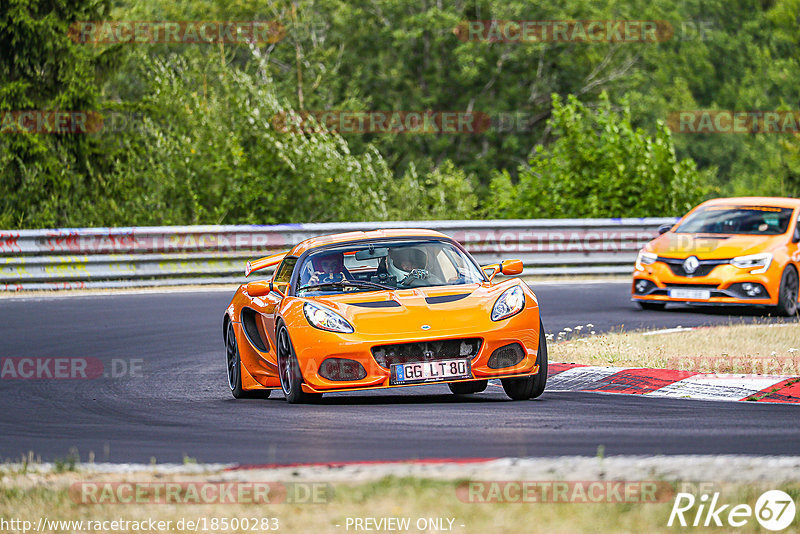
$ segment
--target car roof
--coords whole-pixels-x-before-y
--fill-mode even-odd
[[[412,238],[434,238],[451,240],[450,237],[440,232],[426,229],[383,229],[371,231],[357,231],[313,237],[305,240],[299,243],[292,248],[288,254],[290,256],[299,256],[308,251],[317,248],[340,243],[376,240],[388,238],[401,238],[405,237]]]
[[[765,206],[789,208],[796,208],[800,207],[800,199],[784,197],[732,197],[730,198],[719,198],[707,201],[701,204],[705,206],[722,205],[728,205],[733,204],[745,206]]]

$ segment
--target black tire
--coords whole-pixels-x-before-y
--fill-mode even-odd
[[[501,379],[502,386],[507,395],[513,400],[524,400],[537,397],[541,395],[545,388],[547,377],[547,354],[546,335],[540,319],[539,332],[539,346],[537,350],[537,362],[539,365],[539,370],[536,375],[518,378]]]
[[[242,379],[241,360],[234,330],[233,323],[229,322],[226,331],[225,339],[227,375],[229,387],[234,398],[238,399],[247,398],[269,398],[271,391],[267,389],[251,390],[244,390],[242,387]]]
[[[664,310],[666,306],[666,303],[660,302],[654,302],[638,301],[638,305],[639,305],[641,309],[655,311],[660,310]]]
[[[293,404],[299,404],[311,402],[320,399],[322,394],[308,394],[302,391],[303,378],[287,328],[282,322],[278,328],[277,341],[277,356],[278,372],[282,389],[288,403]]]
[[[777,314],[785,316],[793,316],[797,314],[798,306],[798,289],[800,286],[798,279],[798,272],[792,265],[788,265],[784,271],[781,279],[777,310]]]
[[[534,382],[531,394],[529,398],[537,398],[544,392],[548,376],[548,355],[546,333],[540,319],[539,334],[539,345],[537,351],[537,363],[539,366],[539,370],[534,378]]]
[[[450,383],[448,385],[452,393],[458,395],[465,395],[483,392],[488,387],[488,380],[474,380],[474,381]]]

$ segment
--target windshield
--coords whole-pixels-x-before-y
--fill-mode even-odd
[[[378,241],[325,249],[308,255],[300,267],[297,294],[302,295],[342,293],[346,292],[438,286],[462,285],[482,282],[484,278],[481,271],[467,255],[454,245],[445,241],[431,240],[427,241]]]
[[[710,206],[697,210],[679,225],[675,232],[680,233],[735,234],[760,235],[778,235],[787,231],[791,219],[792,209],[786,208],[763,206]]]

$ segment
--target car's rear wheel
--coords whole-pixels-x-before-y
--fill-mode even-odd
[[[777,311],[780,315],[789,316],[793,316],[797,314],[798,304],[798,289],[800,285],[798,278],[798,272],[793,266],[789,265],[784,271],[782,277],[779,290],[779,295]]]
[[[240,355],[234,331],[233,323],[229,322],[226,330],[225,341],[227,374],[229,387],[234,398],[268,398],[272,390],[263,389],[255,390],[244,390],[242,387],[242,367]]]
[[[288,330],[285,324],[281,324],[278,329],[277,342],[277,360],[280,383],[287,402],[294,404],[299,403],[306,403],[321,398],[322,394],[310,394],[303,392],[302,387],[303,379],[299,364],[289,336]]]
[[[656,302],[638,301],[638,304],[642,310],[664,310],[667,303],[660,302]]]
[[[526,377],[518,378],[501,379],[502,386],[507,395],[513,400],[523,400],[540,396],[543,392],[545,388],[547,377],[547,354],[546,335],[540,319],[539,332],[539,345],[537,351],[537,363],[539,367],[537,374]]]
[[[448,384],[450,391],[457,395],[465,395],[483,392],[488,387],[488,380],[477,380],[473,381],[452,383]]]

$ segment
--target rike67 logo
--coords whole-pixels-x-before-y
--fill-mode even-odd
[[[772,531],[779,531],[788,527],[795,520],[796,508],[794,500],[789,494],[779,490],[771,490],[763,493],[757,500],[754,507],[747,504],[720,504],[720,493],[716,492],[711,495],[704,493],[698,499],[692,493],[677,493],[668,521],[667,526],[679,525],[684,527],[688,526],[719,527],[727,526],[738,528],[749,524],[753,518],[765,529]]]

